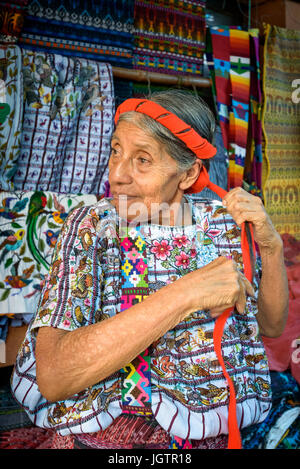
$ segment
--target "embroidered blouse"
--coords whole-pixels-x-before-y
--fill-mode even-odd
[[[124,370],[120,370],[102,381],[63,401],[50,403],[40,393],[36,379],[35,342],[38,328],[48,326],[70,331],[107,319],[192,270],[202,267],[221,255],[231,255],[242,271],[240,230],[219,201],[199,200],[186,196],[192,215],[192,224],[185,226],[165,226],[149,224],[123,229],[122,222],[109,199],[103,199],[92,206],[75,209],[65,222],[56,245],[52,265],[42,292],[38,310],[30,326],[17,358],[11,384],[14,395],[36,426],[56,429],[60,435],[95,432],[107,428],[118,415],[127,411],[130,403],[143,413],[143,402],[158,422],[168,432],[181,438],[200,439],[228,433],[228,387],[214,351],[212,335],[215,321],[207,311],[195,311],[149,347],[147,354],[149,362],[149,385],[142,395],[138,380],[127,381],[124,391]],[[247,297],[246,314],[241,315],[236,311],[227,319],[222,340],[222,351],[228,372],[234,382],[237,404],[237,416],[240,428],[260,422],[266,418],[271,406],[271,387],[267,360],[256,320],[257,299]],[[257,295],[260,276],[260,270],[258,262],[253,285]]]

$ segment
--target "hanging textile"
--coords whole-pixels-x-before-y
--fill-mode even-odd
[[[300,183],[300,109],[299,105],[300,49],[300,32],[286,29],[275,26],[267,25],[265,30],[264,67],[263,84],[265,101],[263,115],[263,126],[265,141],[265,160],[263,175],[263,188],[266,208],[279,234],[288,233],[300,241]]]
[[[17,167],[17,162],[20,151],[21,143],[21,136],[23,112],[23,91],[22,62],[21,51],[19,47],[13,44],[7,45],[0,45],[0,190],[11,190],[14,188],[13,181],[13,177]]]
[[[132,31],[133,25],[133,12],[134,0],[80,0],[29,0],[23,29],[20,39],[20,45],[32,49],[55,52],[64,55],[87,58],[107,62],[112,65],[128,67],[132,67],[132,59],[133,37]]]
[[[225,147],[227,152],[228,164],[228,190],[237,186],[242,186],[243,180],[247,143],[249,115],[250,79],[250,60],[249,33],[244,31],[239,28],[240,27],[211,27],[208,31],[207,36],[208,64],[210,69],[213,82],[213,89],[217,113]]]
[[[203,75],[203,55],[205,47],[205,1],[195,0],[136,0],[134,8],[134,23],[135,29],[134,68],[156,72],[180,75],[194,74],[195,75]]]
[[[259,29],[249,29],[250,51],[250,63],[251,67],[250,82],[250,108],[249,129],[250,139],[245,166],[245,179],[249,185],[247,189],[250,193],[262,197],[262,163],[263,159],[262,148],[262,107],[263,103],[262,99],[261,80],[259,49]]]
[[[52,192],[34,191],[36,192],[13,191],[15,192],[0,192],[0,310],[2,314],[13,313],[11,314],[29,313],[33,314],[37,308],[43,281],[49,269],[55,244],[63,223],[70,211],[74,208],[95,203],[98,198],[94,195],[83,195],[59,194]]]
[[[112,75],[110,65],[85,59],[75,59],[55,54],[50,54],[24,49],[23,54],[23,73],[25,101],[20,155],[18,159],[18,168],[14,177],[14,189],[19,190],[48,190],[63,193],[104,193],[108,175],[108,162],[110,150],[110,140],[113,127],[114,103]]]

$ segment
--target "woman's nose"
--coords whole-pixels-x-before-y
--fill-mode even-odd
[[[111,164],[109,168],[110,178],[112,182],[122,184],[128,184],[132,182],[131,168],[131,164],[130,160],[125,158],[121,158],[120,160]]]

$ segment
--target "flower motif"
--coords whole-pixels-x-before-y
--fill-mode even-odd
[[[172,246],[170,246],[167,240],[162,240],[160,243],[156,240],[154,240],[153,245],[154,245],[151,249],[150,251],[155,254],[156,258],[162,260],[166,260],[170,255],[172,250]]]
[[[181,248],[183,245],[184,247],[187,246],[189,244],[189,240],[188,240],[187,236],[183,235],[176,235],[173,239],[173,245],[179,248]]]
[[[196,249],[194,246],[190,251],[189,256],[190,254],[191,259],[192,258],[196,257],[197,253]]]
[[[189,257],[186,255],[187,254],[183,252],[179,254],[181,255],[175,256],[176,260],[175,264],[177,265],[175,266],[182,267],[183,269],[187,269],[190,263]]]

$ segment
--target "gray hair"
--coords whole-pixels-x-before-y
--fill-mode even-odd
[[[151,100],[159,104],[163,107],[176,115],[191,127],[204,138],[212,143],[215,130],[215,119],[213,113],[202,99],[189,92],[173,89],[165,91],[153,93],[151,96]],[[137,116],[135,112],[130,111],[120,115],[119,120],[133,121],[139,127],[161,143],[166,151],[178,164],[179,170],[184,171],[192,167],[196,159],[195,154],[186,146],[184,142],[177,138],[174,134],[161,124],[150,117],[141,113]],[[209,160],[203,160],[203,164],[209,169]]]

